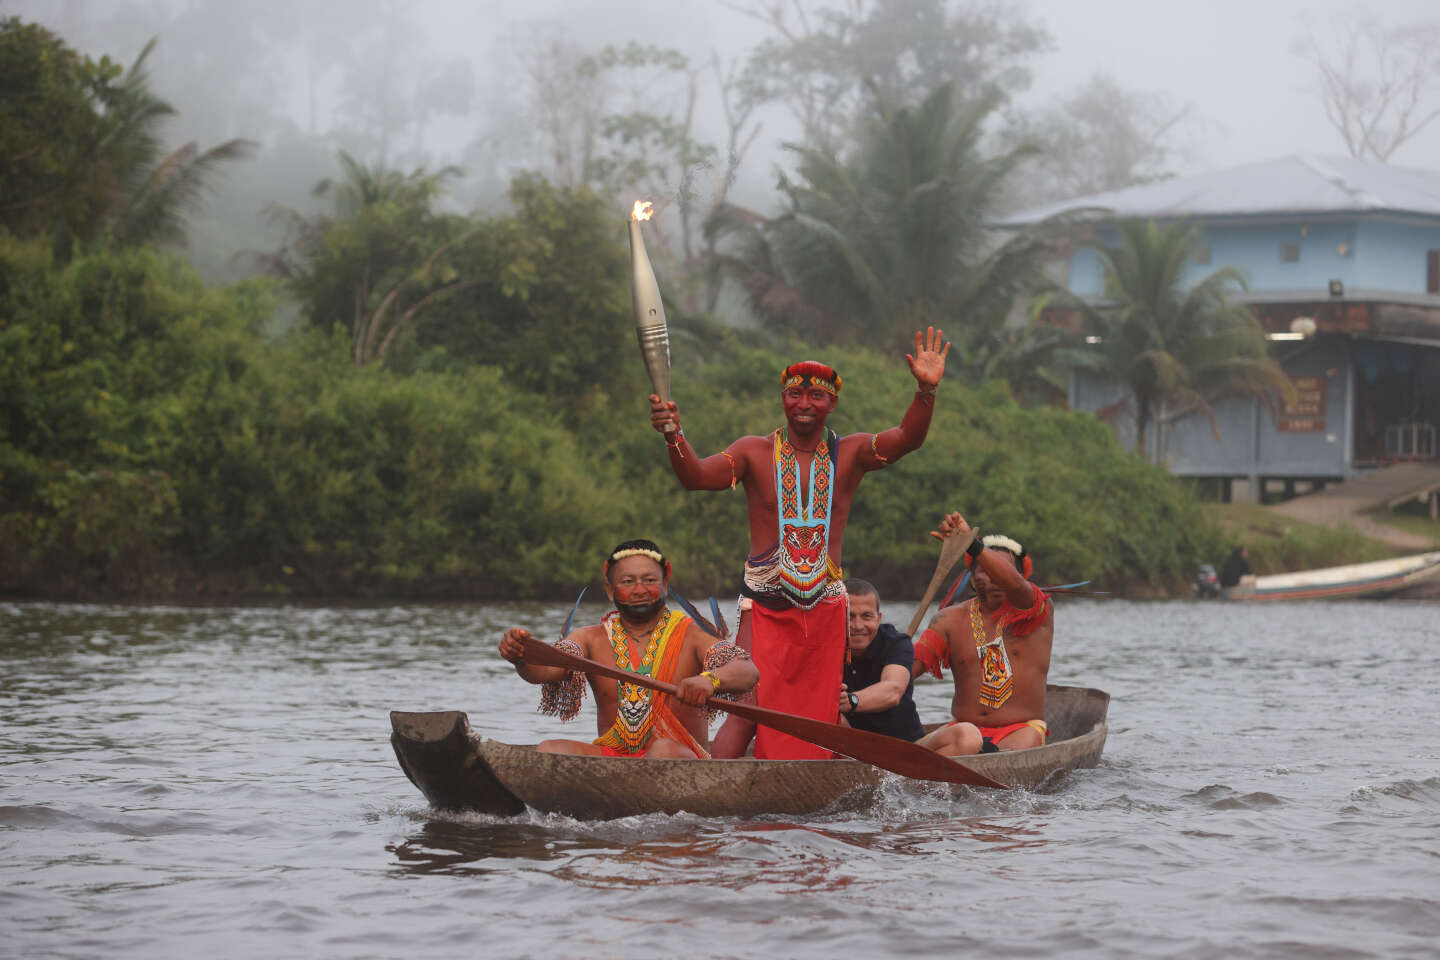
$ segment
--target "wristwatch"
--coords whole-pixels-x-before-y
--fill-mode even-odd
[[[848,700],[850,709],[849,712],[858,712],[858,698],[853,691],[847,691]]]

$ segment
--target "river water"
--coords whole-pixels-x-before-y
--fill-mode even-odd
[[[505,741],[530,742],[565,729],[534,711],[536,695],[494,652],[500,631],[519,623],[553,636],[566,610],[546,605],[198,608],[0,603],[0,957],[867,957],[915,955],[1154,957],[1434,957],[1440,948],[1440,604],[1404,601],[1262,606],[1060,600],[1052,681],[1104,688],[1113,696],[1104,762],[1036,792],[977,791],[950,800],[896,781],[870,810],[810,818],[705,819],[681,814],[589,823],[531,812],[511,819],[434,813],[397,767],[388,742],[388,710],[466,709],[475,728]],[[927,679],[916,687],[923,717],[941,719],[949,689]],[[570,735],[594,735],[589,705]],[[911,609],[898,603],[884,612],[903,625]]]

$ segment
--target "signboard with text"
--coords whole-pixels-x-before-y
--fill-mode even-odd
[[[1284,432],[1324,432],[1326,428],[1326,378],[1322,376],[1308,377],[1290,377],[1295,396],[1288,400],[1282,399],[1276,424],[1278,430]]]

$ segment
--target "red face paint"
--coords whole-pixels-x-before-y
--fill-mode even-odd
[[[838,399],[820,386],[792,386],[781,392],[782,407],[791,435],[812,435],[824,427],[826,419],[836,406]]]

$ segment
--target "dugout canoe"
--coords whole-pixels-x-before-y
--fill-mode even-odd
[[[530,745],[507,744],[477,735],[463,710],[431,712],[391,712],[392,745],[402,770],[435,808],[510,816],[529,808],[587,819],[608,819],[657,812],[688,812],[704,816],[796,815],[860,808],[871,802],[886,772],[854,760],[687,760],[610,758],[539,753]],[[1046,714],[1052,737],[1043,747],[966,757],[965,764],[1011,787],[1036,787],[1069,770],[1098,764],[1107,734],[1108,693],[1090,688],[1048,685]],[[972,788],[934,784],[934,789],[967,790]]]
[[[1253,585],[1224,588],[1220,595],[1222,599],[1247,602],[1274,600],[1372,598],[1387,596],[1440,580],[1440,551],[1426,553],[1372,562],[1257,577]]]

